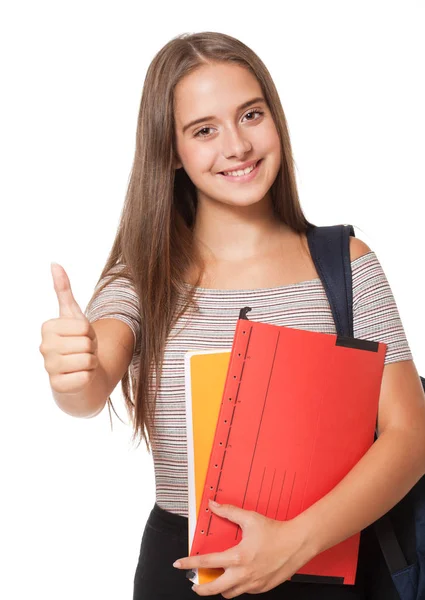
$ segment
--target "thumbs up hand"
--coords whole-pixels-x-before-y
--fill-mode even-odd
[[[60,265],[52,263],[51,268],[54,286],[59,305],[59,318],[54,318],[43,322],[41,330],[42,340],[39,349],[44,358],[44,366],[49,375],[51,389],[60,393],[78,393],[91,382],[95,375],[98,364],[97,351],[97,338],[93,327],[80,308],[72,293],[69,279],[64,269]]]

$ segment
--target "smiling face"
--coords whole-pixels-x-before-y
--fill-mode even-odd
[[[175,120],[178,161],[175,166],[183,168],[197,189],[198,202],[213,201],[235,206],[248,206],[262,201],[270,202],[269,190],[275,179],[281,164],[280,140],[271,114],[264,98],[259,82],[247,69],[235,64],[221,63],[212,65],[204,65],[183,78],[175,88]],[[254,163],[261,160],[253,173],[239,177],[222,175],[222,171],[230,171],[245,163]]]

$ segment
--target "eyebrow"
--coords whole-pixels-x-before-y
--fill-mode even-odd
[[[211,115],[196,119],[190,122],[183,127],[182,132],[183,134],[190,127],[202,122],[215,119],[217,117]],[[260,96],[252,99],[243,103],[236,108],[237,111],[242,110],[246,108],[252,104],[261,102],[266,103],[265,99]]]

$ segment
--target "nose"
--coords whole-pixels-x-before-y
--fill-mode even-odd
[[[227,159],[233,157],[242,157],[251,150],[252,146],[248,139],[246,137],[244,133],[239,130],[235,127],[226,128],[222,137],[223,143],[222,151],[224,155]]]

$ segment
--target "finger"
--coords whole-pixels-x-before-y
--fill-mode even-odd
[[[98,364],[97,360],[93,354],[85,353],[75,353],[67,356],[66,363],[64,360],[60,360],[58,366],[55,365],[56,374],[61,375],[73,373],[77,373],[81,371],[92,371],[96,369]]]
[[[202,555],[197,555],[179,559],[172,565],[182,569],[207,568],[217,568],[222,567],[224,568],[240,564],[239,553],[235,549],[237,546],[222,552],[219,552]]]
[[[59,303],[59,313],[60,317],[68,317],[86,319],[85,315],[81,310],[72,293],[69,279],[64,269],[61,265],[55,263],[51,263],[51,271],[54,283],[54,287]]]
[[[88,324],[81,319],[76,322],[70,318],[66,319],[54,318],[49,321],[57,321],[57,325],[55,327],[55,333],[61,336],[77,336],[88,337],[95,341],[96,346],[97,348],[97,339],[95,331],[93,328],[91,323]]]
[[[213,513],[218,516],[223,517],[233,522],[238,524],[241,528],[242,532],[245,532],[246,529],[252,521],[253,517],[258,514],[251,510],[247,510],[237,506],[229,504],[218,504],[214,505],[210,498],[209,503],[209,507]]]
[[[234,569],[228,569],[219,577],[213,581],[203,584],[194,586],[194,591],[201,596],[207,596],[226,593],[243,585],[243,581],[240,575],[238,577]],[[227,597],[234,597],[225,595]]]
[[[87,335],[82,336],[72,335],[59,335],[59,340],[57,340],[57,351],[59,355],[79,354],[77,353],[93,354],[97,354],[97,340],[90,331]],[[87,336],[89,339],[89,343],[87,343]]]
[[[243,585],[239,585],[229,588],[222,592],[223,597],[227,599],[232,599],[237,597],[248,591],[247,590],[246,585],[242,584]]]

